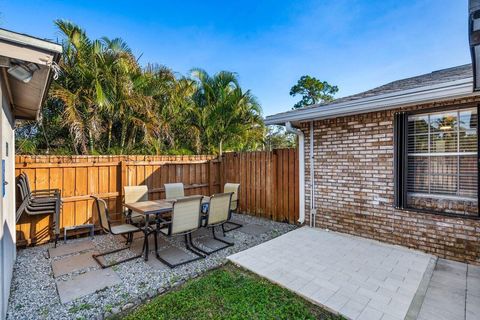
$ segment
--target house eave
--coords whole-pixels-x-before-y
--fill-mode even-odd
[[[26,83],[22,82],[7,74],[5,70],[8,69],[8,63],[1,66],[2,72],[2,81],[6,83],[7,88],[13,113],[15,119],[21,119],[36,120],[39,118],[41,107],[47,96],[48,89],[52,81],[52,66],[60,60],[62,49],[61,45],[45,40],[3,29],[0,29],[0,56],[8,61],[22,61],[25,63],[34,63],[38,68],[33,74],[32,79]]]
[[[32,48],[36,50],[44,50],[47,52],[61,54],[63,49],[61,45],[57,43],[50,41],[38,38],[28,35],[19,33],[1,28],[0,29],[0,40],[8,41],[9,42],[14,43],[23,47]]]
[[[269,116],[265,120],[266,125],[282,125],[288,122],[303,122],[315,120],[319,120],[351,115],[385,110],[448,99],[452,99],[480,95],[480,92],[472,92],[473,77],[422,87],[394,92],[355,100],[312,107],[305,108]]]

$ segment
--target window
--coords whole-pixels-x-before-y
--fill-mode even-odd
[[[478,122],[477,107],[460,109],[439,111],[427,113],[401,113],[396,115],[395,126],[395,165],[396,179],[395,183],[396,203],[397,207],[420,209],[467,215],[478,215],[478,157],[477,126]]]

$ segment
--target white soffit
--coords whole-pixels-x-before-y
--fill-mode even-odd
[[[22,61],[26,63],[34,63],[40,68],[34,72],[31,80],[27,83],[22,82],[7,74],[5,67],[1,75],[6,87],[9,92],[9,96],[15,118],[30,120],[34,120],[38,118],[39,112],[52,78],[51,67],[53,62],[58,62],[62,49],[61,45],[44,40],[2,29],[0,29],[0,55],[16,61]]]

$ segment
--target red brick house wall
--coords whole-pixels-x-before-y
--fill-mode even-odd
[[[317,210],[316,227],[347,233],[421,250],[447,259],[480,264],[480,220],[412,211],[400,210],[393,207],[394,196],[393,149],[393,115],[398,109],[343,117],[314,122],[314,134],[315,202]],[[306,224],[309,225],[310,199],[310,123],[302,123],[302,129],[305,133],[305,142]],[[479,102],[480,98],[445,101],[409,107],[401,110],[426,109],[438,106],[456,105]]]

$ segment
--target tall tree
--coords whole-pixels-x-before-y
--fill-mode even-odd
[[[58,20],[54,22],[65,37],[63,44],[64,50],[60,64],[62,71],[58,80],[52,88],[51,97],[60,101],[63,103],[63,112],[64,124],[69,126],[69,130],[73,141],[75,151],[79,145],[81,153],[87,154],[92,151],[94,147],[93,142],[96,131],[97,109],[105,104],[103,89],[98,79],[97,60],[96,50],[98,49],[98,43],[93,42],[88,38],[83,30],[73,23],[61,20]]]
[[[222,156],[225,146],[230,147],[255,138],[254,131],[263,131],[264,129],[261,113],[261,108],[258,102],[249,90],[243,91],[239,84],[238,79],[236,74],[228,71],[222,71],[212,76],[205,71],[200,69],[193,69],[192,74],[193,78],[196,79],[198,87],[193,97],[195,105],[192,111],[193,119],[192,125],[196,126],[198,130],[203,136],[202,140],[208,148],[207,151],[215,152]]]
[[[269,150],[280,148],[290,148],[295,147],[296,141],[296,135],[286,132],[285,128],[282,126],[271,125],[267,127],[267,132],[266,132],[264,144],[266,149]]]
[[[338,92],[338,87],[330,84],[325,81],[321,81],[312,76],[305,75],[298,80],[297,84],[292,87],[290,91],[290,95],[293,96],[301,95],[302,99],[294,105],[293,109],[298,109],[310,105],[332,101],[334,99],[334,95]]]

